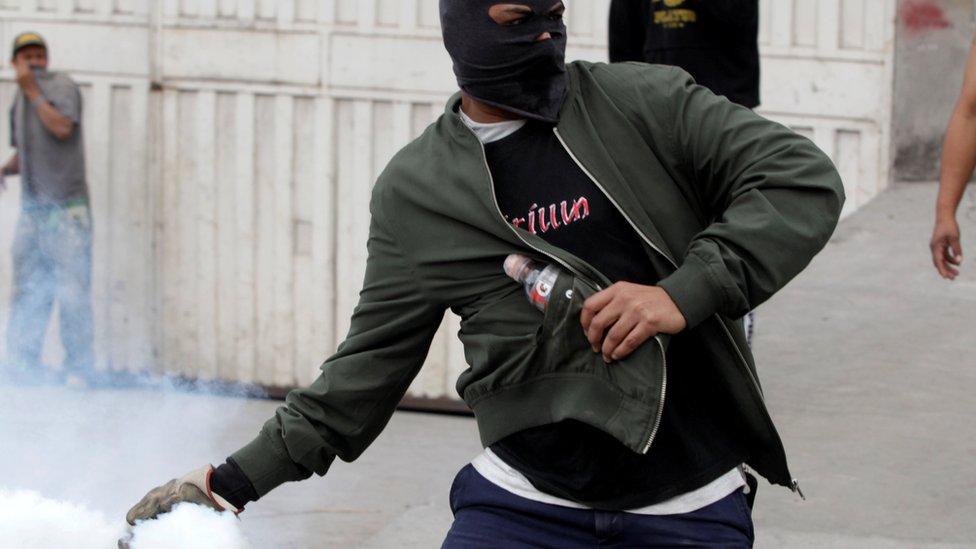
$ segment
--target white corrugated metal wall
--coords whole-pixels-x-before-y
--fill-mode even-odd
[[[760,0],[761,23],[760,44],[762,55],[762,105],[758,112],[787,125],[816,142],[834,161],[844,179],[848,195],[845,214],[863,205],[887,185],[890,171],[889,150],[893,84],[893,64],[896,0]]]
[[[94,292],[99,363],[104,368],[158,371],[279,386],[306,385],[346,332],[363,275],[370,186],[391,155],[436,117],[455,85],[437,27],[437,0],[0,0],[0,45],[28,27],[44,34],[51,44],[53,67],[66,70],[83,86],[89,174],[96,227]],[[764,113],[806,133],[835,158],[851,187],[851,208],[863,203],[886,182],[894,0],[763,0]],[[453,396],[453,381],[465,365],[456,337],[457,319],[448,313],[412,395],[423,397]],[[569,4],[570,58],[604,59],[607,0],[574,0]],[[0,247],[8,251],[16,207],[16,189],[0,199]],[[9,65],[0,70],[0,106],[10,105],[14,91]],[[0,305],[9,298],[9,253],[0,256]],[[0,127],[0,153],[9,156],[6,120]]]

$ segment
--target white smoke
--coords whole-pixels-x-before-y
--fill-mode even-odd
[[[211,509],[188,503],[178,504],[171,512],[157,519],[138,523],[134,529],[130,549],[167,549],[171,548],[190,549],[249,549],[250,545],[241,531],[238,520],[231,512],[219,513]]]
[[[217,463],[251,437],[265,412],[244,414],[245,398],[209,395],[161,381],[150,386],[127,390],[72,390],[61,387],[32,387],[0,385],[0,505],[0,548],[53,549],[113,549],[128,527],[123,516],[150,489],[207,463]],[[194,516],[192,509],[171,517],[143,523],[134,529],[132,549],[193,548],[185,539],[195,531],[206,547],[244,548],[238,519],[204,511],[204,517]],[[219,546],[215,540],[231,540]]]
[[[0,546],[22,549],[110,549],[116,547],[119,539],[128,535],[125,523],[108,521],[104,514],[69,502],[48,499],[33,491],[8,491],[0,488]],[[130,549],[250,549],[250,545],[244,536],[237,519],[230,513],[220,513],[194,504],[179,504],[171,512],[155,520],[140,522],[133,529],[129,543]]]
[[[7,491],[0,488],[0,546],[24,549],[49,549],[57,547],[72,547],[78,549],[110,549],[125,532],[124,524],[114,524],[107,521],[104,515],[67,502],[46,499],[36,492],[28,491]]]

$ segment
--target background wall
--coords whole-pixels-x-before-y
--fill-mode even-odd
[[[894,114],[893,127],[894,174],[895,180],[918,181],[938,180],[942,139],[953,108],[961,88],[964,69],[974,32],[974,0],[900,0],[897,30],[897,46],[895,52]]]
[[[847,192],[845,215],[863,205],[889,183],[889,146],[891,119],[895,0],[761,0],[762,105],[758,110],[765,115],[788,125],[811,139],[833,159],[843,178]]]
[[[363,275],[370,185],[393,153],[438,116],[455,83],[437,30],[437,0],[0,0],[0,45],[27,28],[41,32],[51,43],[52,68],[68,71],[82,86],[85,99],[84,125],[96,228],[94,294],[100,368],[155,371],[284,387],[308,383],[346,332]],[[762,0],[763,114],[787,124],[812,139],[834,158],[849,188],[848,212],[864,203],[888,183],[895,0]],[[448,314],[410,395],[429,398],[452,397],[456,375],[466,367],[455,337],[458,319]],[[570,58],[605,59],[607,0],[569,1]],[[16,186],[0,199],[0,248],[8,251],[17,207]],[[15,90],[6,54],[0,69],[0,106],[10,105]],[[9,254],[0,255],[0,314],[9,295]],[[0,124],[0,155],[9,156],[8,124]]]

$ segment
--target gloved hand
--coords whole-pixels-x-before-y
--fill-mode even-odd
[[[179,479],[173,479],[166,483],[149,491],[137,504],[128,511],[126,519],[130,525],[135,525],[136,521],[152,519],[171,511],[173,507],[180,503],[185,502],[206,506],[221,512],[230,511],[236,514],[242,512],[211,490],[211,479],[214,469],[210,464],[200,469],[191,472]]]

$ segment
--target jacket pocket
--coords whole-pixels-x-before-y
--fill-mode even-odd
[[[669,336],[664,334],[649,339],[624,359],[608,364],[604,362],[601,354],[593,352],[580,321],[583,304],[586,299],[598,292],[597,287],[588,281],[563,271],[557,279],[553,288],[538,337],[541,363],[536,366],[542,372],[554,374],[585,374],[609,383],[628,397],[636,399],[647,405],[658,407],[663,399],[666,361],[665,354]]]
[[[466,311],[456,311],[463,317],[458,335],[463,345],[466,362],[472,366],[458,377],[457,390],[468,402],[506,386],[521,383],[533,375],[533,365],[537,363],[537,343],[543,314],[529,303],[523,290],[506,276],[503,284],[497,291],[483,297],[482,301]]]

